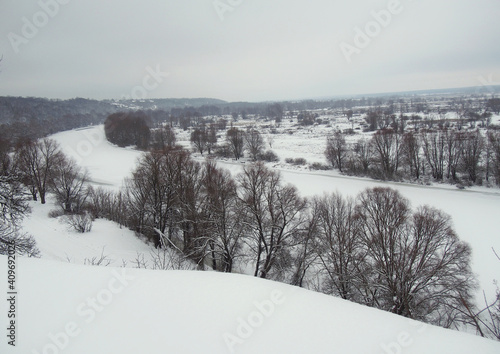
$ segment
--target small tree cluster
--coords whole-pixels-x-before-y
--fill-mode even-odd
[[[174,130],[168,125],[161,125],[157,128],[151,131],[151,140],[150,145],[152,149],[159,150],[166,148],[173,148],[176,143],[176,136]]]
[[[126,180],[126,192],[114,194],[100,189],[92,191],[90,198],[94,215],[110,218],[148,237],[157,248],[174,248],[203,267],[207,264],[217,270],[228,272],[232,271],[235,259],[241,256],[243,226],[240,205],[236,192],[236,185],[229,172],[221,170],[211,161],[201,164],[192,159],[187,151],[180,149],[166,149],[161,151],[153,151],[143,155],[131,177]]]
[[[464,319],[465,304],[471,304],[475,281],[470,266],[471,249],[468,245],[460,241],[452,228],[449,216],[436,209],[425,206],[412,211],[408,201],[396,191],[388,188],[375,188],[364,191],[354,201],[335,194],[315,199],[313,203],[316,217],[317,243],[316,248],[323,277],[322,290],[340,297],[408,317],[448,327]]]
[[[80,228],[74,221],[83,217],[89,192],[87,184],[88,180],[88,173],[76,164],[77,163],[64,155],[56,141],[47,138],[34,142],[28,141],[23,144],[19,145],[14,154],[14,165],[15,171],[19,176],[20,180],[29,190],[34,201],[37,201],[39,197],[42,204],[46,204],[46,196],[48,192],[52,192],[62,211],[66,214],[70,214],[73,216],[68,217],[68,223],[80,232],[90,231],[89,227]]]
[[[139,149],[146,149],[149,147],[151,134],[147,117],[144,112],[139,111],[137,112],[125,112],[113,113],[107,117],[104,123],[105,134],[108,141],[121,147],[134,145]]]
[[[245,132],[237,128],[234,127],[227,130],[226,139],[229,149],[236,160],[238,160],[243,156],[245,140]]]
[[[46,138],[35,142],[28,141],[21,145],[17,148],[14,156],[15,168],[20,177],[23,184],[29,189],[34,201],[37,201],[39,196],[42,204],[46,204],[46,195],[49,191],[54,193],[57,201],[65,212],[70,213],[78,213],[83,209],[87,196],[87,190],[88,174],[72,160],[63,154],[59,145],[55,140]]]
[[[217,136],[217,131],[216,127],[213,123],[208,129],[206,127],[198,128],[194,129],[191,134],[190,140],[195,150],[196,151],[203,155],[205,151],[211,154],[217,144],[218,137]]]

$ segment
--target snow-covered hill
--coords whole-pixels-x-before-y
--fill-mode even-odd
[[[146,353],[416,353],[500,353],[500,343],[463,333],[422,324],[394,315],[321,294],[278,283],[241,275],[204,272],[158,271],[118,268],[80,266],[40,259],[18,259],[17,344],[15,348],[7,346],[5,334],[0,345],[0,353],[38,354],[59,353],[77,354]],[[7,302],[2,302],[2,327],[6,328]],[[0,269],[6,269],[7,257],[0,256]],[[0,273],[0,283],[7,284],[6,271]]]

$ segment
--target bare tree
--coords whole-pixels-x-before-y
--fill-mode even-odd
[[[203,237],[207,234],[206,219],[203,208],[202,181],[202,169],[200,164],[192,159],[188,153],[181,151],[171,156],[173,159],[169,160],[168,164],[171,171],[178,173],[178,177],[174,185],[176,195],[178,199],[177,218],[175,226],[181,235],[182,241],[182,250],[188,257],[196,262],[200,268],[204,267],[203,261],[204,257],[201,245],[203,242]]]
[[[86,211],[81,213],[66,215],[64,217],[64,221],[72,228],[76,231],[80,233],[86,233],[91,231],[94,220],[90,212]]]
[[[489,160],[491,164],[491,168],[496,181],[497,185],[500,186],[500,134],[489,131],[487,136],[489,144],[491,151],[490,159]]]
[[[207,143],[207,133],[205,129],[196,128],[191,134],[190,139],[191,142],[199,153],[203,155],[204,150],[205,151]]]
[[[468,177],[471,182],[475,183],[478,177],[478,170],[481,157],[484,147],[484,138],[481,134],[479,130],[472,132],[464,133],[464,136],[462,148],[462,166],[463,170],[467,173]]]
[[[202,239],[208,241],[202,243],[204,247],[204,251],[210,260],[212,269],[227,272],[232,272],[236,259],[241,256],[244,232],[245,228],[243,222],[243,209],[237,196],[236,185],[228,171],[219,169],[214,161],[207,160],[203,166],[202,181],[203,186],[204,204],[203,208],[206,219],[206,235]]]
[[[360,229],[359,221],[355,216],[355,202],[351,199],[344,199],[340,194],[333,194],[314,199],[312,213],[317,216],[316,250],[321,264],[321,268],[325,278],[323,285],[323,291],[340,297],[344,299],[353,300],[359,299],[356,294],[357,269],[359,268],[359,264],[363,258],[363,248],[361,244]]]
[[[385,178],[392,178],[398,169],[400,157],[401,136],[389,129],[384,129],[376,132],[373,136],[371,142],[381,168],[382,173]]]
[[[36,192],[38,192],[42,204],[45,204],[46,200],[46,193],[49,187],[54,168],[59,164],[60,164],[64,156],[60,150],[58,143],[54,140],[45,138],[37,142],[25,144],[18,149],[16,156],[17,165],[21,172],[25,176],[25,180],[37,190],[33,196],[36,201]]]
[[[147,235],[154,241],[156,247],[161,247],[161,243],[156,229],[163,233],[167,233],[170,240],[175,232],[175,224],[178,219],[179,202],[178,187],[178,183],[180,176],[179,164],[187,160],[189,156],[186,152],[179,150],[168,150],[154,151],[143,155],[139,161],[136,169],[133,173],[131,178],[126,180],[127,196],[129,202],[130,214],[130,219],[135,225],[134,229]]]
[[[308,219],[306,222],[305,227],[297,232],[295,238],[296,247],[292,255],[292,268],[293,272],[290,278],[289,284],[301,287],[308,287],[309,283],[311,270],[314,270],[314,266],[318,258],[315,244],[318,228],[318,217],[314,212],[309,215]]]
[[[228,130],[226,136],[227,141],[235,159],[237,160],[243,157],[244,139],[244,132],[240,130],[237,128],[233,127]]]
[[[336,131],[333,135],[327,137],[327,146],[325,151],[325,155],[327,159],[332,165],[334,168],[338,168],[340,172],[342,172],[344,161],[347,155],[348,151],[345,138],[340,131]]]
[[[456,181],[457,179],[457,173],[461,159],[463,146],[464,137],[463,133],[450,131],[449,130],[444,133],[446,140],[446,146],[447,168],[447,179],[451,178]]]
[[[265,278],[278,276],[272,272],[281,272],[285,264],[291,259],[290,251],[294,244],[294,235],[304,226],[305,218],[306,201],[299,196],[295,186],[283,186],[280,173],[267,169],[261,162],[244,167],[242,173],[238,177],[240,197],[247,215],[246,225],[248,226],[248,244],[254,257],[255,265],[254,275]]]
[[[208,154],[210,155],[215,148],[216,148],[218,139],[217,134],[217,129],[215,124],[211,124],[207,132],[206,147]]]
[[[16,177],[12,176],[0,176],[0,254],[7,255],[10,248],[14,248],[17,254],[33,257],[39,256],[39,251],[32,236],[26,234],[21,232],[18,225],[29,210],[27,202],[27,198],[19,181]]]
[[[445,152],[446,150],[446,138],[442,132],[428,132],[423,135],[423,149],[425,158],[427,163],[431,170],[431,173],[434,179],[438,180],[442,180],[444,175],[444,165],[446,158]]]
[[[402,144],[402,150],[403,160],[409,169],[410,176],[419,179],[421,175],[423,168],[423,161],[421,157],[421,142],[420,137],[416,134],[412,132],[408,132],[403,135]]]
[[[10,174],[13,167],[13,163],[12,159],[10,155],[10,148],[11,148],[10,144],[8,140],[1,137],[0,138],[0,175],[6,175]]]
[[[370,110],[367,114],[365,118],[366,121],[369,126],[368,129],[370,131],[375,131],[379,125],[379,124],[382,120],[380,109],[375,109],[377,110]]]
[[[116,197],[114,193],[110,190],[99,187],[95,189],[91,186],[87,187],[89,205],[88,208],[91,212],[94,218],[106,218],[110,220],[117,221],[114,212],[113,208]]]
[[[270,149],[272,149],[275,139],[273,135],[271,134],[270,133],[267,137],[267,142],[269,146]]]
[[[373,269],[370,274],[371,282],[366,283],[373,296],[372,300],[376,307],[407,317],[423,320],[435,324],[448,327],[460,320],[464,310],[463,301],[470,303],[476,283],[470,268],[471,249],[468,245],[460,241],[452,228],[449,216],[431,207],[422,207],[412,214],[407,200],[396,191],[388,188],[375,188],[364,191],[358,198],[357,212],[361,221],[362,233],[367,255],[367,260]]]
[[[500,114],[500,98],[490,98],[489,100],[488,98],[487,105],[486,103],[487,108],[496,114]]]
[[[55,194],[57,201],[66,213],[80,213],[88,196],[87,184],[88,180],[88,173],[76,164],[76,162],[68,158],[64,157],[54,165],[50,181],[50,190]]]
[[[365,139],[359,139],[356,143],[354,147],[354,153],[355,165],[360,166],[356,168],[358,168],[365,174],[367,174],[369,170],[371,164],[373,160],[373,148],[371,142]]]
[[[176,136],[174,130],[168,125],[162,125],[151,133],[151,144],[154,149],[174,148],[176,141]]]
[[[275,119],[276,124],[278,125],[281,123],[283,116],[283,108],[281,104],[277,103],[274,103],[267,106],[266,111],[267,116],[271,118],[271,119]]]
[[[262,152],[264,148],[264,141],[259,131],[254,128],[250,128],[244,136],[245,138],[245,144],[250,156],[253,161],[257,161],[258,157]]]
[[[485,292],[483,291],[484,302],[485,306],[481,309],[477,310],[476,307],[470,306],[467,307],[466,319],[464,322],[474,327],[481,336],[498,340],[500,340],[500,290],[498,287],[497,281],[495,281],[496,287],[496,292],[494,297],[492,300],[488,300]],[[500,258],[493,248],[493,253],[500,262]]]

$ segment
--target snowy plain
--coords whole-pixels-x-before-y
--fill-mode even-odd
[[[232,353],[482,353],[500,353],[500,344],[471,335],[427,325],[321,294],[273,282],[242,275],[207,272],[132,270],[138,252],[148,253],[152,248],[137,238],[132,232],[106,220],[96,220],[90,233],[82,235],[68,229],[56,219],[47,218],[48,212],[56,207],[50,203],[44,206],[32,203],[33,213],[24,221],[23,228],[36,238],[43,259],[18,259],[19,319],[19,342],[16,348],[6,346],[5,340],[0,343],[0,353]],[[473,251],[473,270],[479,277],[482,287],[489,295],[494,293],[493,279],[499,279],[498,264],[491,247],[500,250],[500,194],[498,190],[483,188],[461,190],[445,185],[424,186],[382,182],[342,176],[333,171],[319,172],[276,164],[285,181],[294,184],[305,197],[336,191],[353,196],[368,187],[387,186],[397,189],[412,202],[413,207],[424,204],[435,206],[451,215],[458,235],[471,244]],[[52,136],[69,156],[89,170],[93,184],[117,190],[133,169],[140,152],[113,146],[105,140],[102,125],[89,128],[59,133]],[[320,161],[324,147],[309,143],[307,151],[287,136],[287,141],[276,136],[274,143],[293,157],[305,153],[311,162]],[[80,264],[105,252],[112,262],[109,267],[88,267]],[[227,160],[218,163],[235,174],[242,170],[242,163]],[[7,283],[6,272],[0,272],[0,282]],[[6,257],[0,257],[1,269],[6,269]],[[128,268],[114,268],[126,263]]]

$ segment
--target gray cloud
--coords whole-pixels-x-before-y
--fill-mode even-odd
[[[214,8],[214,0],[145,0],[113,0],[102,2],[91,0],[67,0],[46,23],[35,35],[19,44],[17,54],[11,44],[13,33],[23,38],[24,17],[31,23],[42,20],[40,2],[47,4],[58,0],[23,1],[5,0],[0,7],[0,52],[4,58],[0,65],[0,95],[39,96],[57,98],[83,97],[96,98],[120,98],[142,83],[150,67],[170,73],[155,89],[147,92],[148,97],[212,97],[230,100],[255,100],[292,99],[333,95],[478,85],[478,75],[492,75],[500,81],[499,50],[500,23],[497,19],[500,3],[496,0],[463,1],[441,0],[399,0],[398,14],[393,14],[364,48],[356,48],[349,64],[339,45],[346,43],[353,46],[357,27],[365,33],[367,24],[375,21],[373,13],[387,10],[392,0],[347,2],[336,0],[244,0],[223,15],[223,22]],[[238,4],[238,1],[219,0],[223,3]]]

